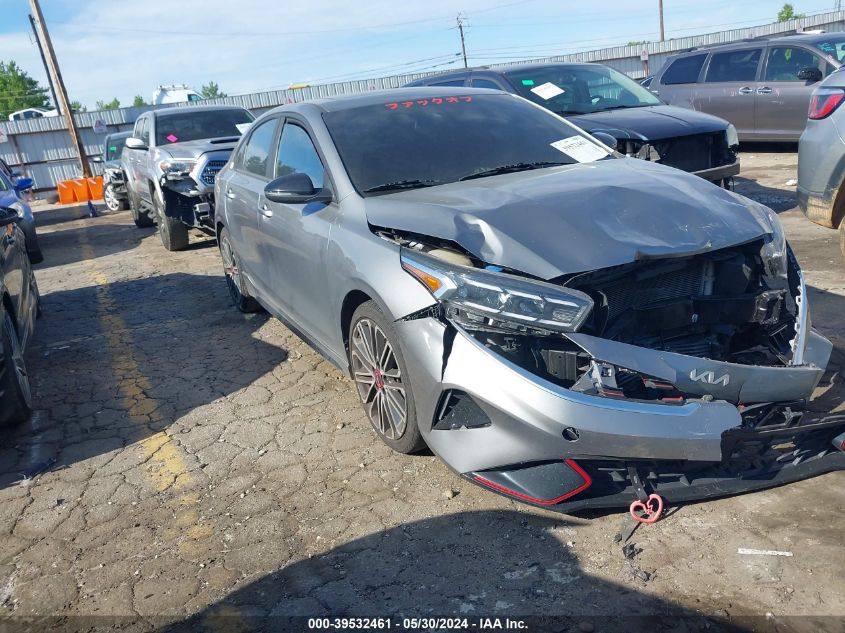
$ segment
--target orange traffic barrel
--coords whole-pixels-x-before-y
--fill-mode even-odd
[[[88,189],[91,200],[99,200],[103,199],[103,195],[104,185],[102,176],[91,177],[86,179]]]
[[[57,183],[57,190],[60,204],[66,204],[74,202],[75,198],[73,189],[71,186],[71,181],[61,181]]]
[[[73,191],[75,200],[78,202],[84,202],[90,200],[90,194],[87,181],[83,178],[78,178],[67,181],[70,184]]]

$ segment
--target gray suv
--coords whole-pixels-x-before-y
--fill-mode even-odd
[[[650,84],[650,90],[667,103],[708,113],[724,118],[735,125],[741,141],[797,141],[805,126],[807,110],[812,92],[821,80],[840,67],[845,59],[845,33],[793,35],[767,39],[747,40],[728,45],[704,49],[692,49],[669,58]]]
[[[798,157],[798,205],[812,222],[834,229],[839,228],[841,250],[845,256],[845,195],[841,186],[845,180],[845,113],[845,71],[839,71],[827,78],[814,92],[811,101],[806,128],[800,139]]]

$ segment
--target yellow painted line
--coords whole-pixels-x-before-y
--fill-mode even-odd
[[[122,407],[134,423],[155,425],[165,421],[159,412],[160,405],[151,394],[152,386],[148,377],[144,375],[134,354],[134,346],[128,326],[120,315],[119,308],[109,290],[109,279],[96,265],[96,255],[83,229],[79,238],[81,252],[89,279],[96,286],[97,314],[101,326],[114,376],[119,379],[118,384]],[[197,493],[189,490],[195,482],[190,472],[182,449],[164,432],[160,431],[137,442],[136,446],[145,462],[145,477],[158,492],[184,492],[176,498],[175,526],[184,537],[178,548],[183,555],[200,554],[203,549],[199,542],[212,536],[214,528],[200,522],[198,507],[200,498]]]

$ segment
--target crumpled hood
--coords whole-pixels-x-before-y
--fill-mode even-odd
[[[768,233],[748,207],[757,204],[684,172],[637,159],[615,159],[497,176],[367,198],[365,211],[370,224],[454,241],[481,260],[545,279],[652,258],[683,256],[747,243]]]
[[[239,137],[232,136],[218,139],[204,139],[191,141],[172,143],[160,146],[156,149],[169,153],[171,156],[181,158],[197,158],[203,154],[212,151],[216,152],[220,151],[231,152],[237,144]]]
[[[693,110],[666,105],[618,109],[582,115],[566,116],[567,120],[589,132],[606,132],[618,139],[637,139],[645,141],[652,141],[685,136],[722,131],[727,128],[728,122],[715,116]]]

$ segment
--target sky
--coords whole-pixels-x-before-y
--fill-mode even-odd
[[[577,52],[659,37],[658,0],[575,2],[564,0],[431,0],[424,2],[397,2],[389,0],[102,0],[41,0],[41,6],[70,98],[92,109],[96,101],[117,98],[126,106],[137,93],[149,101],[158,84],[184,83],[197,89],[213,80],[229,95],[284,88],[291,84],[313,84],[375,77],[425,70],[444,70],[462,66],[456,16],[462,14],[469,65],[476,65]],[[664,0],[666,39],[775,21],[783,0]],[[0,0],[0,61],[14,60],[46,88],[46,75],[29,27],[29,0]],[[791,0],[797,12],[816,13],[833,10],[837,0]]]

